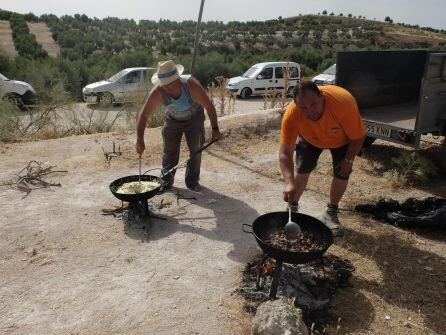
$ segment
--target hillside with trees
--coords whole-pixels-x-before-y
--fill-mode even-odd
[[[171,58],[185,65],[187,72],[190,65],[196,25],[193,21],[176,22],[162,19],[158,21],[142,20],[138,23],[130,19],[106,18],[102,20],[79,14],[59,17],[51,14],[37,17],[31,13],[24,15],[1,11],[0,19],[10,21],[13,33],[19,36],[13,38],[20,56],[13,60],[0,53],[0,72],[12,78],[18,78],[36,85],[38,89],[50,85],[60,84],[76,99],[80,99],[82,87],[89,83],[103,79],[126,67],[135,66],[154,66],[158,60]],[[423,48],[438,50],[446,49],[446,31],[394,23],[390,17],[386,17],[383,22],[376,21],[341,13],[337,15],[323,11],[318,15],[302,15],[265,21],[231,22],[226,23],[215,21],[203,22],[199,53],[195,74],[205,86],[210,84],[218,74],[229,77],[241,74],[252,64],[263,61],[286,60],[300,63],[305,76],[310,76],[334,63],[337,51],[346,50],[418,49]],[[49,57],[25,27],[25,21],[44,22],[50,29],[54,40],[60,45],[61,51],[57,58]]]

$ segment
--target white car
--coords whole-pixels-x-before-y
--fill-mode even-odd
[[[156,70],[155,68],[141,67],[136,67],[134,68],[127,68],[117,73],[108,79],[90,84],[83,88],[83,97],[86,102],[90,104],[100,103],[105,105],[109,105],[115,103],[122,103],[128,101],[133,101],[138,91],[143,95],[147,94],[150,76],[149,77],[149,72]]]
[[[320,74],[313,78],[312,81],[317,85],[331,85],[335,84],[336,74],[336,64],[334,64],[325,70]]]
[[[241,76],[231,78],[226,86],[226,90],[244,99],[248,98],[252,95],[260,95],[272,92],[280,93],[284,88],[285,84],[284,75],[288,69],[290,72],[290,76],[287,89],[287,95],[291,95],[296,84],[300,82],[301,69],[299,64],[292,62],[263,62],[254,65]]]
[[[5,75],[0,74],[0,98],[7,101],[16,106],[22,109],[26,106],[35,104],[37,95],[35,90],[30,84],[22,81],[11,80],[4,76]]]

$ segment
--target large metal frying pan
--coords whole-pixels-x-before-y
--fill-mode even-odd
[[[307,252],[295,252],[283,250],[266,243],[265,240],[274,232],[282,229],[288,220],[288,212],[273,212],[262,215],[255,220],[252,225],[245,224],[241,225],[244,232],[253,234],[257,242],[265,254],[280,261],[293,264],[298,264],[307,263],[320,258],[332,244],[334,240],[331,230],[319,220],[311,216],[299,213],[292,213],[292,220],[299,223],[300,228],[303,232],[308,231],[318,241],[321,246],[319,250]],[[245,230],[245,227],[250,227],[252,231]]]
[[[151,198],[158,194],[161,188],[165,183],[162,178],[167,175],[184,165],[193,157],[207,148],[216,141],[214,139],[207,144],[203,146],[195,152],[190,155],[186,160],[180,163],[174,167],[163,173],[161,178],[153,175],[148,175],[144,174],[152,170],[147,171],[139,177],[139,175],[135,175],[123,177],[113,181],[109,186],[110,190],[115,197],[122,201],[129,202],[137,202],[146,200]],[[122,194],[115,192],[119,187],[126,183],[140,181],[155,181],[160,183],[160,186],[152,190],[143,193],[135,194]]]
[[[134,202],[143,201],[151,198],[157,194],[164,182],[159,177],[151,175],[131,175],[133,176],[128,176],[120,178],[112,182],[109,187],[113,195],[117,198],[122,201],[129,202]],[[116,190],[121,186],[126,183],[133,182],[138,182],[139,180],[143,181],[147,181],[158,182],[160,186],[156,188],[146,192],[135,194],[125,194],[117,193]]]

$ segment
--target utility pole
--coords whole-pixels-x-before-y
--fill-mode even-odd
[[[203,9],[205,0],[201,0],[201,3],[200,7],[198,20],[196,28],[195,38],[193,54],[192,58],[191,69],[190,73],[191,73],[192,76],[194,74],[196,58],[199,40],[200,25],[201,23]]]

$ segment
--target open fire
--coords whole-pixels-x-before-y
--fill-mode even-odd
[[[294,299],[296,307],[302,309],[306,322],[312,323],[323,324],[327,317],[327,311],[331,301],[336,292],[339,287],[345,287],[349,285],[348,281],[355,269],[353,265],[348,261],[339,258],[335,256],[330,255],[325,257],[324,264],[316,262],[295,265],[286,263],[281,264],[273,259],[263,256],[263,258],[258,257],[253,261],[247,264],[243,273],[243,280],[237,292],[243,296],[245,300],[245,309],[248,313],[255,314],[257,308],[261,303],[271,299],[271,289],[274,284],[274,276],[278,265],[282,267],[281,275],[278,280],[277,291],[277,298],[284,297]]]

